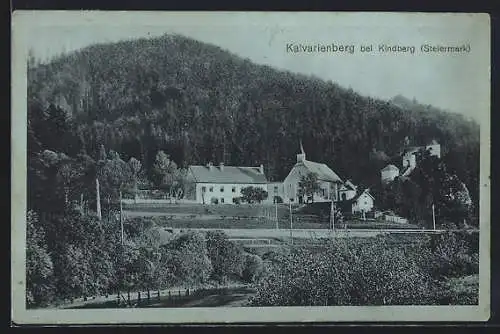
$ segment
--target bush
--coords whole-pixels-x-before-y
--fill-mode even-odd
[[[218,198],[214,197],[212,197],[211,200],[211,204],[218,204],[219,202]]]
[[[479,275],[472,275],[464,277],[456,278],[451,278],[442,283],[440,286],[438,297],[440,300],[440,304],[457,305],[478,305],[479,289]]]
[[[171,276],[168,280],[170,284],[199,284],[207,281],[212,271],[212,265],[208,254],[207,247],[204,235],[198,232],[188,232],[180,235],[164,246],[162,255],[165,259],[163,264],[167,269],[165,272]]]
[[[338,239],[316,247],[309,246],[296,249],[292,253],[270,267],[270,271],[258,285],[256,294],[251,300],[251,304],[255,306],[292,306],[359,305],[405,305],[428,304],[431,300],[431,279],[418,265],[415,261],[408,259],[403,250],[397,247],[389,247],[384,240],[375,240],[371,243],[363,242],[347,241]]]
[[[212,278],[224,282],[229,278],[235,276],[241,277],[245,259],[241,247],[230,241],[222,231],[208,231],[206,234],[206,238],[208,254],[213,267]]]
[[[52,283],[53,269],[53,263],[48,251],[45,239],[45,234],[39,225],[37,214],[28,211],[27,218],[26,259],[26,301],[28,306],[40,306],[48,303],[54,298],[54,287]]]
[[[432,254],[429,260],[429,265],[432,275],[437,279],[441,279],[449,277],[460,277],[479,273],[479,256],[477,250],[476,238],[467,234],[463,234],[450,232],[450,233],[433,236],[430,241],[430,249]]]
[[[264,267],[262,259],[258,255],[252,254],[246,254],[245,259],[245,263],[242,275],[243,280],[250,283],[257,281],[259,279],[263,272]]]

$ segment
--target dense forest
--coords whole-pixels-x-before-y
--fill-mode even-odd
[[[133,157],[138,159],[146,172],[151,174],[158,150],[164,150],[178,166],[224,161],[228,165],[264,165],[269,180],[282,180],[295,162],[295,157],[301,139],[310,160],[324,162],[330,166],[344,179],[351,178],[355,183],[371,186],[380,179],[380,167],[396,158],[407,136],[413,145],[427,144],[434,139],[441,143],[443,160],[449,170],[465,183],[476,204],[478,195],[479,157],[479,125],[457,114],[450,113],[398,96],[389,101],[362,96],[350,89],[312,77],[276,70],[271,67],[253,64],[218,47],[180,36],[165,35],[161,37],[95,45],[41,63],[33,57],[29,58],[28,73],[29,153],[36,153],[47,149],[73,156],[83,153],[98,161],[101,146],[119,153],[125,162]]]

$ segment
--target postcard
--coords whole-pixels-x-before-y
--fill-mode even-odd
[[[261,323],[486,321],[490,315],[490,15],[478,13],[250,12],[15,11],[12,17],[12,250],[12,321],[16,324],[256,324]]]

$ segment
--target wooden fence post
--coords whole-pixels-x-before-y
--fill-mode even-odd
[[[141,302],[141,293],[142,292],[138,291],[138,304],[142,303]]]
[[[117,296],[117,304],[119,307],[121,300],[120,291],[119,293],[118,291]]]
[[[148,288],[147,293],[147,298],[149,304],[150,301],[150,291]]]
[[[127,297],[128,305],[132,304],[131,303],[130,291],[128,289],[127,293]]]
[[[161,301],[160,295],[160,291],[158,289],[157,293],[158,301]]]

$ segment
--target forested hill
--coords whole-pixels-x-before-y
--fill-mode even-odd
[[[379,177],[379,168],[398,152],[407,135],[414,145],[425,144],[435,139],[441,143],[449,168],[456,171],[472,191],[476,190],[479,165],[479,125],[458,116],[415,103],[408,108],[402,108],[395,103],[361,96],[352,90],[311,77],[280,71],[245,60],[217,47],[179,36],[166,36],[90,46],[82,50],[58,57],[47,64],[37,64],[36,59],[30,59],[28,78],[30,151],[49,149],[75,155],[83,151],[95,158],[101,144],[118,152],[126,159],[131,156],[138,157],[149,170],[158,150],[163,148],[178,165],[203,164],[209,161],[238,165],[264,165],[270,178],[276,180],[282,180],[294,163],[302,140],[308,159],[327,163],[343,178],[351,178],[356,182],[368,184]]]

